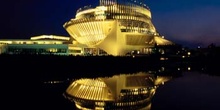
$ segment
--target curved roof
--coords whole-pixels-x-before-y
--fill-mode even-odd
[[[112,77],[108,78],[104,78],[88,79],[89,78],[83,79],[79,79],[70,84],[66,91],[66,94],[72,97],[89,100],[109,101],[115,101],[119,99],[119,94],[120,94],[122,90],[134,90],[146,88],[144,89],[148,91],[148,88],[150,88],[154,87],[154,83],[155,79],[154,75],[150,74],[140,73],[136,74],[126,74],[116,75]]]
[[[154,39],[157,45],[173,45],[174,43],[170,41],[159,36],[155,36]]]
[[[32,40],[42,40],[47,39],[60,40],[69,41],[70,39],[70,37],[59,36],[55,35],[39,35],[41,36],[36,36],[29,38]]]
[[[98,79],[80,79],[75,81],[67,88],[66,93],[74,97],[81,98],[89,100],[98,100],[109,101],[113,101],[114,99],[111,92],[110,91],[106,84],[102,80]]]

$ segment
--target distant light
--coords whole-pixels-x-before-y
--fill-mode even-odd
[[[168,58],[164,57],[160,57],[160,60],[168,60]]]
[[[161,67],[161,70],[164,71],[165,71],[165,67]]]
[[[183,58],[185,58],[184,54],[182,57]]]
[[[191,67],[188,67],[189,72],[191,69]]]
[[[187,53],[189,57],[191,54],[191,52],[190,52]]]

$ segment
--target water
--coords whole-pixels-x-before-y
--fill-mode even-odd
[[[220,93],[220,77],[216,76],[212,76],[198,71],[184,71],[181,77],[176,77],[170,80],[156,90],[156,92],[152,99],[151,110],[189,110],[193,109],[200,110],[219,110],[220,108]],[[65,98],[61,95],[65,89],[65,87],[61,87],[61,84],[45,84],[48,86],[52,86],[50,87],[46,87],[45,90],[49,91],[48,94],[52,94],[51,96],[47,96],[48,102],[45,107],[50,108],[56,109],[60,108],[60,110],[64,108],[66,109],[64,110],[71,110],[76,109],[73,103],[69,102],[69,100],[63,99]],[[66,88],[69,84],[65,84]],[[46,95],[48,93],[45,93],[45,97]]]
[[[64,98],[63,94],[69,85],[71,80],[75,78],[81,78],[86,75],[91,78],[101,75],[105,77],[105,73],[102,71],[107,71],[107,76],[114,74],[115,69],[117,66],[117,74],[122,71],[120,69],[121,67],[124,72],[122,73],[132,73],[138,70],[147,70],[147,72],[154,72],[159,75],[169,75],[174,76],[173,78],[157,88],[155,95],[153,96],[151,106],[152,110],[185,110],[189,109],[204,110],[220,110],[220,85],[220,76],[216,76],[213,74],[218,74],[218,66],[211,62],[210,65],[198,67],[199,68],[184,66],[185,67],[179,66],[179,63],[171,63],[171,68],[164,66],[157,68],[145,68],[149,67],[148,63],[144,67],[142,63],[138,66],[141,60],[135,61],[129,59],[129,65],[136,64],[135,69],[130,70],[133,66],[121,66],[124,61],[119,63],[112,60],[108,60],[108,62],[103,63],[102,59],[98,62],[99,66],[94,66],[93,62],[97,61],[97,59],[90,61],[87,59],[82,61],[77,59],[72,61],[71,59],[58,60],[50,57],[46,59],[40,60],[30,60],[33,59],[23,60],[27,57],[15,58],[9,58],[4,60],[3,62],[1,58],[1,75],[0,85],[1,89],[0,93],[1,97],[2,109],[15,109],[30,110],[34,109],[43,110],[74,110],[76,109],[74,104],[68,100]],[[88,67],[92,65],[94,68],[89,70]],[[95,75],[97,68],[99,71]],[[86,71],[82,74],[81,71]],[[84,67],[82,68],[76,68],[78,67]],[[212,70],[211,72],[207,70]],[[200,70],[204,70],[203,72]]]
[[[156,92],[152,99],[151,110],[189,110],[193,109],[200,110],[220,110],[220,103],[220,77],[216,76],[212,76],[207,74],[196,71],[184,71],[180,77],[176,77],[168,81],[163,85],[157,88]],[[66,89],[70,83],[67,79],[58,83],[54,83],[50,81],[39,81],[38,83],[28,82],[20,82],[16,81],[16,82],[11,81],[11,83],[2,83],[2,87],[1,96],[3,101],[3,105],[9,109],[15,108],[22,109],[28,109],[51,110],[75,110],[76,108],[74,104],[68,100],[63,97],[63,93]],[[10,104],[12,106],[6,106]]]
[[[115,75],[111,77],[87,78],[85,78],[73,81],[65,92],[65,97],[71,101],[74,100],[74,104],[75,102],[79,108],[83,107],[84,108],[88,108],[92,109],[99,108],[108,109],[121,110],[125,110],[130,109],[135,110],[145,108],[149,108],[151,104],[151,100],[154,95],[157,88],[162,85],[166,82],[170,80],[172,77],[168,76],[159,76],[149,72],[137,72],[139,73],[127,74],[123,74]],[[146,109],[149,110],[151,109]]]
[[[157,91],[152,101],[152,110],[193,110],[191,109],[200,110],[220,110],[220,93],[220,77],[208,75],[197,71],[187,71],[189,72],[184,72],[182,77],[176,78],[166,83],[165,85],[160,87]]]
[[[216,76],[212,76],[198,71],[184,71],[180,77],[176,77],[168,81],[163,85],[157,88],[156,92],[152,99],[151,110],[185,110],[189,109],[189,110],[193,109],[200,110],[215,110],[220,109],[220,85],[220,77]],[[26,103],[23,105],[19,105],[18,108],[26,109],[29,106],[27,105],[41,109],[56,110],[75,110],[76,108],[74,104],[68,100],[63,97],[63,93],[66,89],[70,83],[69,80],[64,80],[58,83],[54,83],[49,81],[46,81],[37,88],[36,86],[35,91],[25,91],[27,92],[25,97],[30,97],[28,98],[24,98],[22,97],[18,103]],[[12,100],[18,100],[18,97]]]

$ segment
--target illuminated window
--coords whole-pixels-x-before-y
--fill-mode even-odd
[[[55,48],[51,48],[47,50],[49,51],[47,52],[56,53],[57,51],[57,49]]]

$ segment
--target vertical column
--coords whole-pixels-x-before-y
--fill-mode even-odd
[[[128,4],[129,8],[129,12],[127,13],[129,16],[129,24],[130,24],[129,28],[132,33],[132,27],[133,23],[132,18],[132,11],[131,6],[132,8],[131,3],[130,1]],[[126,8],[127,8],[127,7],[126,6]]]
[[[112,15],[113,17],[112,12],[112,0],[109,0],[108,3],[110,13],[110,17],[112,20]]]
[[[102,6],[103,4],[103,0],[99,0],[99,5]]]
[[[100,0],[100,6],[106,5],[105,4],[105,0]]]

